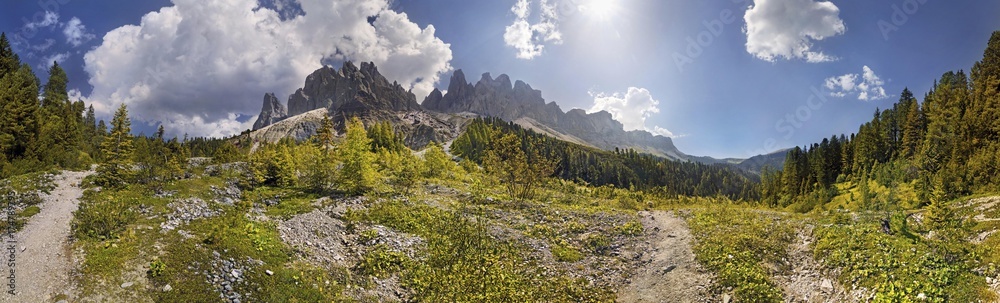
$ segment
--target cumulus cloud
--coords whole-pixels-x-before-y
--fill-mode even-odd
[[[63,29],[63,33],[66,38],[67,43],[71,44],[75,47],[80,45],[96,37],[92,34],[87,32],[86,28],[78,17],[73,17],[66,23]]]
[[[126,25],[108,32],[103,38],[102,44],[83,56],[93,90],[89,98],[99,115],[109,116],[119,104],[126,103],[134,117],[151,124],[162,123],[168,132],[175,135],[185,133],[197,136],[234,134],[250,127],[253,119],[241,122],[259,113],[261,96],[267,91],[286,96],[302,85],[306,76],[322,66],[321,62],[351,61],[373,61],[387,78],[413,91],[418,100],[429,93],[442,74],[451,70],[450,61],[452,57],[450,46],[435,36],[435,28],[430,25],[422,28],[409,20],[406,14],[392,11],[387,0],[344,0],[340,1],[302,0],[298,2],[303,14],[282,16],[281,12],[262,6],[255,0],[213,1],[191,0],[173,0],[173,5],[144,15],[139,25]]]
[[[667,129],[657,126],[650,127],[646,125],[646,121],[652,114],[659,113],[659,101],[654,99],[650,92],[644,88],[629,87],[625,94],[617,93],[612,94],[600,93],[590,93],[594,100],[594,105],[586,112],[591,113],[602,111],[606,111],[610,113],[614,119],[622,123],[625,131],[638,130],[644,130],[649,132],[667,137],[677,137]]]
[[[844,97],[856,94],[858,99],[864,101],[872,101],[885,99],[889,97],[886,93],[884,87],[884,81],[879,78],[871,68],[867,66],[863,66],[861,74],[848,74],[827,78],[824,85],[830,91],[830,95],[836,97]]]
[[[562,35],[558,25],[557,4],[548,0],[538,0],[538,6],[540,11],[537,23],[532,24],[528,20],[531,15],[531,1],[527,0],[519,0],[511,9],[516,18],[513,24],[507,26],[504,35],[504,40],[507,45],[517,50],[516,58],[530,60],[542,54],[546,44],[562,44]]]
[[[780,58],[789,60],[796,59],[802,59],[812,63],[834,61],[838,58],[813,49],[813,42],[843,34],[846,30],[845,24],[839,17],[839,8],[831,2],[827,1],[801,0],[755,0],[755,4],[746,11],[744,18],[746,25],[744,31],[747,37],[746,48],[747,52],[762,60],[773,62]]]

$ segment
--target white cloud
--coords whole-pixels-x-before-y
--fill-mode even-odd
[[[43,71],[46,73],[52,66],[54,61],[60,63],[60,64],[70,57],[68,52],[61,53],[51,54],[43,57],[41,61],[37,67],[39,71]]]
[[[557,4],[548,0],[538,0],[538,5],[540,9],[538,23],[532,24],[527,20],[531,14],[531,1],[527,0],[519,0],[511,9],[515,16],[515,21],[509,26],[507,26],[504,35],[504,40],[507,45],[517,50],[517,58],[529,60],[541,55],[546,45],[550,43],[558,45],[562,43],[562,34],[558,26]]]
[[[68,43],[76,47],[96,37],[92,34],[87,32],[86,28],[78,17],[73,17],[66,23],[63,29],[63,34],[65,35],[67,43]]]
[[[25,24],[24,27],[31,30],[48,27],[52,26],[58,23],[59,15],[57,12],[45,11],[42,20],[30,22]]]
[[[746,25],[744,31],[747,36],[746,48],[747,52],[762,60],[773,62],[780,58],[789,59],[804,59],[810,63],[836,61],[835,57],[813,49],[813,42],[843,34],[846,30],[845,24],[839,17],[839,8],[831,2],[827,1],[801,0],[755,0],[755,4],[746,11],[744,18]]]
[[[857,74],[848,74],[827,78],[824,84],[825,88],[831,91],[829,94],[835,97],[845,97],[849,95],[857,94],[859,100],[866,101],[872,101],[885,99],[889,97],[886,93],[884,87],[884,81],[879,78],[871,68],[867,66],[863,66],[861,75]],[[861,81],[858,80],[860,76]]]
[[[249,127],[253,120],[237,122],[259,114],[261,97],[266,91],[286,96],[302,85],[306,76],[322,66],[321,62],[352,60],[358,62],[373,61],[387,78],[414,92],[419,100],[429,93],[442,74],[450,70],[451,47],[435,36],[435,29],[431,24],[422,29],[404,14],[391,11],[388,0],[298,1],[304,14],[282,17],[280,12],[261,6],[254,0],[212,1],[190,0],[173,0],[173,5],[144,15],[139,25],[126,25],[108,32],[103,38],[102,44],[84,56],[86,70],[94,89],[89,97],[99,115],[109,116],[119,104],[126,103],[134,117],[151,124],[162,123],[170,134],[188,133],[194,136],[235,134]],[[377,17],[369,24],[369,17]]]
[[[659,113],[659,101],[654,99],[650,92],[644,88],[629,87],[625,94],[617,93],[612,94],[600,93],[590,93],[594,98],[594,105],[586,112],[591,113],[602,111],[606,111],[610,113],[614,119],[622,123],[625,131],[636,130],[644,130],[649,132],[667,137],[677,137],[667,129],[657,126],[650,127],[646,125],[646,121],[652,114]]]

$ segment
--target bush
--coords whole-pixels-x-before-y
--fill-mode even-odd
[[[104,240],[116,238],[117,234],[124,230],[135,219],[135,215],[131,208],[134,203],[134,199],[127,197],[123,197],[112,192],[104,192],[97,194],[86,195],[92,193],[88,191],[78,209],[74,214],[73,226],[74,234],[77,238],[88,238],[100,240]]]
[[[584,239],[584,244],[586,248],[590,250],[596,254],[603,254],[607,252],[610,248],[611,244],[611,240],[607,236],[600,234],[593,233],[587,235]]]
[[[616,226],[615,229],[617,231],[621,234],[627,236],[639,236],[643,234],[644,230],[643,226],[640,222],[636,221],[630,221],[622,225]]]
[[[563,242],[552,246],[551,251],[555,259],[560,262],[576,262],[584,258],[581,252],[567,243]]]

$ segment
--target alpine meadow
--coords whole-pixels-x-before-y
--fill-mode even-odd
[[[445,0],[232,0],[62,1],[5,3],[0,26],[0,219],[3,235],[3,302],[1000,302],[1000,18],[1000,3],[961,1],[736,0],[732,1],[558,0],[449,1]]]

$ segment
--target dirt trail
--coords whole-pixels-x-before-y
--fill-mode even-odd
[[[618,302],[715,302],[708,289],[712,282],[712,275],[706,272],[697,262],[691,248],[692,236],[685,221],[671,212],[656,211],[639,213],[647,234],[651,234],[649,250],[642,258],[643,267],[639,268],[629,284],[619,294]]]
[[[49,194],[42,194],[43,201],[40,205],[41,212],[31,218],[24,228],[16,234],[15,277],[17,294],[13,296],[6,292],[11,288],[6,285],[10,278],[5,279],[4,291],[0,296],[0,302],[54,302],[57,297],[72,301],[73,291],[70,275],[73,268],[70,251],[68,246],[70,233],[70,222],[73,216],[72,212],[76,210],[83,191],[79,186],[80,181],[92,172],[75,172],[65,171],[54,178],[55,189]],[[8,268],[9,253],[6,249],[10,243],[4,243],[3,276],[8,277],[10,273]]]
[[[853,293],[844,289],[822,270],[823,266],[818,262],[814,260],[811,246],[813,225],[806,224],[798,232],[795,238],[789,247],[788,256],[791,268],[784,273],[774,277],[774,281],[781,286],[785,295],[785,302],[857,302],[863,294],[859,291]]]

